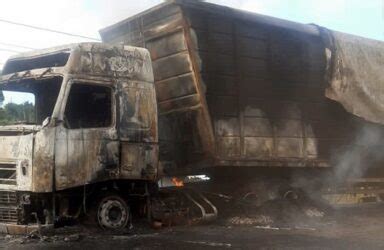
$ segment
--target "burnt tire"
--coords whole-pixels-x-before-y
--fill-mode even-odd
[[[98,226],[104,229],[111,230],[121,230],[125,229],[130,221],[131,216],[130,215],[130,209],[126,202],[123,198],[118,195],[104,195],[97,201],[97,205],[95,210],[96,214],[95,218]]]

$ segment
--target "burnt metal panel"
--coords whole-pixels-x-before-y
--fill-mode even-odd
[[[268,160],[273,158],[274,145],[274,141],[273,138],[269,137],[245,137],[244,142],[244,154],[246,157],[253,158]]]
[[[56,128],[49,128],[42,130],[35,135],[35,139],[33,156],[32,179],[32,192],[52,192],[54,189],[54,176],[53,178],[55,162],[54,164],[54,160],[55,138]]]
[[[170,78],[167,79],[162,81],[158,81],[156,84],[157,96],[158,101],[161,102],[168,100],[170,100],[175,97],[178,98],[197,94],[195,89],[194,82],[193,74],[190,72],[189,73]]]
[[[240,136],[240,129],[239,122],[237,118],[238,117],[219,117],[217,118],[216,119],[216,132],[217,136]]]
[[[186,51],[187,49],[182,31],[177,32],[168,36],[167,36],[156,38],[147,42],[146,46],[150,53],[152,58],[152,60],[154,60],[167,56],[178,53],[179,52]]]
[[[34,166],[32,161],[33,157],[33,149],[34,137],[32,133],[25,135],[15,135],[11,136],[6,134],[7,133],[2,132],[0,136],[0,188],[3,189],[25,191],[31,190],[32,186],[32,172],[34,167],[38,167],[38,165]]]
[[[123,142],[121,146],[122,153],[120,174],[119,178],[154,180],[157,176],[157,169],[158,149],[157,145],[153,145],[133,143]]]
[[[153,81],[152,67],[148,52],[144,49],[135,47],[124,47],[122,46],[118,47],[107,45],[102,45],[95,43],[82,43],[84,44],[79,44],[73,48],[71,57],[68,62],[68,73],[75,74],[84,74],[96,76],[110,76],[126,78],[149,82]]]
[[[299,24],[251,13],[247,13],[211,4],[198,2],[176,0],[168,2],[101,31],[103,41],[114,43],[122,42],[144,46],[150,49],[153,61],[159,110],[164,114],[160,117],[162,145],[159,154],[166,155],[168,160],[177,159],[180,166],[199,163],[211,157],[215,158],[215,165],[245,166],[314,167],[329,167],[332,155],[343,150],[347,144],[354,140],[357,129],[364,125],[363,121],[355,119],[338,104],[327,99],[324,95],[326,66],[325,47],[315,26]],[[185,108],[195,109],[191,112],[185,112]]]
[[[267,58],[267,54],[268,50],[267,49],[267,45],[266,41],[258,39],[251,38],[245,37],[239,37],[237,43],[237,47],[238,55],[241,56],[254,58],[265,59]]]
[[[147,47],[151,54],[154,73],[159,115],[159,123],[164,125],[159,132],[168,134],[169,128],[174,128],[172,141],[176,146],[167,146],[168,140],[161,135],[160,146],[160,155],[170,160],[169,154],[174,156],[174,160],[180,166],[194,162],[200,162],[213,157],[214,143],[213,127],[209,115],[204,92],[205,88],[200,81],[199,63],[193,52],[193,40],[180,6],[165,4],[131,18],[101,31],[104,42],[132,44]],[[168,154],[171,149],[176,151]],[[164,148],[165,154],[161,153]]]
[[[225,159],[238,158],[240,155],[240,137],[218,137],[217,140],[217,153],[219,157]]]
[[[130,142],[150,142],[154,143],[158,141],[157,128],[157,113],[155,92],[153,83],[148,83],[137,81],[127,81],[121,80],[117,82],[117,91],[116,95],[118,98],[119,106],[119,123],[118,121],[119,136],[121,140],[126,140]]]
[[[244,118],[244,136],[249,137],[255,136],[260,137],[272,137],[273,135],[273,127],[270,120],[265,118],[253,117],[248,117]]]
[[[155,81],[158,81],[166,79],[191,72],[192,70],[190,61],[188,53],[182,53],[159,59],[153,62],[153,69],[155,73]]]
[[[80,186],[90,183],[119,178],[119,144],[116,140],[116,131],[112,128],[78,129],[68,129],[63,126],[57,127],[55,154],[55,176],[56,190],[61,190],[73,187]]]
[[[325,63],[322,41],[308,34],[271,26],[237,17],[236,15],[217,13],[210,10],[205,11],[182,5],[185,15],[189,21],[192,33],[195,37],[195,50],[200,62],[202,81],[208,90],[206,96],[215,130],[218,165],[271,166],[326,166],[324,162],[329,160],[329,154],[326,158],[317,139],[321,132],[309,134],[307,128],[312,126],[308,116],[316,116],[316,112],[308,110],[307,104],[328,102],[323,95]],[[337,127],[338,123],[327,121],[315,129],[326,130]],[[333,105],[322,105],[325,114],[329,109],[334,109]],[[321,116],[316,120],[322,120]]]

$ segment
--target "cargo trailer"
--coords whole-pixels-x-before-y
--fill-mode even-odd
[[[101,30],[103,42],[114,44],[127,44],[146,48],[150,51],[154,73],[159,115],[160,160],[164,162],[164,171],[168,173],[192,171],[202,167],[233,166],[259,168],[267,167],[302,168],[328,168],[335,164],[335,159],[353,144],[363,128],[368,127],[382,132],[382,109],[370,115],[370,110],[380,105],[365,106],[373,97],[358,91],[355,82],[361,82],[373,92],[377,89],[377,80],[361,73],[360,79],[353,79],[354,74],[358,77],[359,69],[372,70],[364,57],[371,53],[372,59],[380,67],[384,63],[378,59],[383,55],[383,43],[337,32],[313,25],[306,25],[198,1],[175,1],[167,2]],[[338,81],[344,78],[355,92],[348,96],[346,92],[339,91]],[[340,60],[345,59],[346,64],[349,56],[358,63],[343,66]],[[377,144],[375,150],[383,145]],[[361,105],[361,112],[356,112]]]

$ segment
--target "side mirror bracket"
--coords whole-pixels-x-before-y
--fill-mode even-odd
[[[51,117],[47,117],[47,119],[46,117],[42,123],[42,127],[44,128],[48,126],[51,122]]]

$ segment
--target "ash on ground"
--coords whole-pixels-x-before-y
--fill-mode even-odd
[[[329,221],[333,212],[332,207],[322,199],[320,195],[316,196],[311,193],[311,196],[304,192],[303,189],[286,186],[282,188],[277,185],[270,185],[263,183],[257,186],[247,187],[248,192],[243,192],[236,190],[243,195],[217,194],[211,194],[210,198],[218,208],[219,212],[219,221],[227,225],[233,225],[266,226],[274,228],[286,228],[317,227]]]
[[[295,227],[312,226],[326,221],[331,211],[329,209],[309,201],[284,199],[277,199],[275,200],[271,200],[266,202],[260,206],[255,206],[248,204],[238,204],[236,211],[232,211],[224,217],[228,217],[224,220],[227,224],[238,225],[249,225],[256,226],[254,225],[277,227]]]

